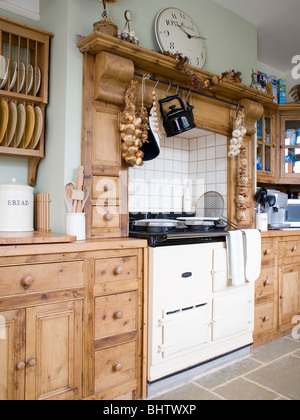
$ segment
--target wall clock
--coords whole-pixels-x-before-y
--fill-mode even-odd
[[[203,68],[206,62],[207,52],[205,40],[198,26],[192,18],[188,14],[181,10],[176,8],[165,8],[158,13],[155,22],[155,32],[157,41],[162,52],[168,51],[174,53],[178,52],[190,59],[190,64],[199,68]]]

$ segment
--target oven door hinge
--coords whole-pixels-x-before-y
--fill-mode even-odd
[[[174,322],[174,319],[170,319],[164,318],[163,319],[159,319],[158,322],[158,326],[163,326],[170,323]]]

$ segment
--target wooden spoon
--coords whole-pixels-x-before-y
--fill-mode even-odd
[[[68,210],[69,213],[71,213],[73,208],[73,198],[72,200],[73,191],[76,187],[76,186],[75,182],[69,182],[65,187],[64,192],[65,200]]]

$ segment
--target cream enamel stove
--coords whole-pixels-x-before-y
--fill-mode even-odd
[[[159,222],[133,221],[130,236],[148,239],[149,249],[148,356],[148,382],[152,382],[235,350],[252,345],[253,341],[252,334],[254,327],[254,283],[245,283],[241,286],[233,288],[227,274],[226,226],[222,225],[219,220],[209,224],[209,229],[196,231],[185,225],[187,215],[182,215],[178,222],[178,216],[170,215],[176,219],[176,224],[169,216],[160,227]]]

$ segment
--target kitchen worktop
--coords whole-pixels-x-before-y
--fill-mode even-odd
[[[300,229],[285,229],[281,230],[270,230],[266,232],[262,232],[261,235],[262,238],[266,238],[285,237],[290,237],[299,236],[300,238]]]

